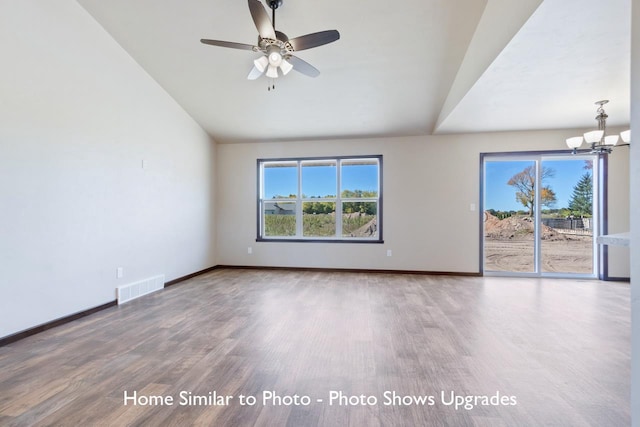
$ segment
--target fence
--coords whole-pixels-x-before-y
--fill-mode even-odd
[[[552,228],[561,233],[570,234],[592,234],[592,218],[569,218],[565,219],[549,218],[542,218],[542,223],[547,226]]]

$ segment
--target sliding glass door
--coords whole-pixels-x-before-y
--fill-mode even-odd
[[[507,159],[498,159],[485,162],[484,209],[484,271],[531,273],[536,273],[535,228],[534,223],[535,211],[531,209],[532,205],[525,199],[535,199],[535,186],[536,162],[529,160]]]
[[[597,277],[597,246],[593,237],[598,223],[598,155],[507,155],[483,155],[483,207],[484,211],[483,232],[483,271],[488,275]]]
[[[541,163],[543,172],[542,191],[547,188],[552,192],[555,203],[551,206],[543,208],[541,212],[541,237],[540,241],[541,253],[541,272],[546,273],[557,273],[595,275],[597,247],[594,236],[594,225],[598,215],[594,208],[594,175],[594,160],[590,158],[577,158],[572,156],[567,158],[543,158]],[[549,176],[545,178],[544,170]]]

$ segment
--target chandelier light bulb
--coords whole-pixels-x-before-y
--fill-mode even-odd
[[[284,59],[282,59],[280,67],[283,73],[283,75],[287,75],[293,68],[293,65],[286,60]]]
[[[609,145],[612,146],[616,145],[619,139],[619,135],[607,135],[609,136],[605,136],[604,143],[605,145]]]
[[[261,57],[255,60],[254,59],[254,64],[257,69],[263,74],[269,64],[268,60],[265,56],[261,56]]]
[[[631,138],[630,133],[631,135],[631,131],[629,130],[627,130],[620,133],[620,136],[624,143],[630,143]]]
[[[583,142],[583,138],[582,136],[578,136],[576,137],[572,137],[567,139],[566,142],[568,147],[572,149],[575,149],[581,146]]]
[[[279,78],[278,77],[277,67],[274,66],[270,64],[267,70],[266,75],[267,77],[275,79],[275,78]]]
[[[280,53],[278,52],[271,52],[269,55],[269,64],[275,67],[281,66],[280,65],[282,61],[282,57]]]
[[[584,134],[584,138],[586,142],[591,144],[600,142],[604,134],[604,130],[593,130],[595,131],[591,131]]]

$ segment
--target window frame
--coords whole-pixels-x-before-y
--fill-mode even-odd
[[[384,243],[383,236],[383,155],[377,155],[337,156],[278,158],[260,158],[256,160],[257,170],[257,203],[256,242],[287,242],[360,243],[377,244]],[[375,160],[378,164],[378,196],[374,198],[341,198],[341,170],[343,161],[356,161],[358,160],[367,161]],[[341,218],[342,206],[346,202],[377,202],[376,220],[377,226],[377,237],[342,237],[342,222]],[[303,197],[302,190],[302,168],[304,162],[327,162],[335,160],[336,168],[336,198]],[[263,199],[263,165],[269,163],[279,163],[286,163],[290,162],[296,164],[297,172],[297,198]],[[290,237],[284,236],[267,237],[263,235],[263,202],[271,201],[294,202],[296,207],[296,234]],[[336,202],[336,235],[329,237],[312,236],[308,237],[303,237],[303,207],[305,202],[324,202]]]

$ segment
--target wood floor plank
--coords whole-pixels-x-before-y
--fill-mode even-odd
[[[440,425],[471,426],[531,425],[616,426],[629,425],[630,349],[629,284],[579,280],[491,278],[278,270],[245,270],[219,269],[119,307],[113,307],[0,348],[0,425],[21,426],[46,425],[217,425],[366,426]],[[469,410],[446,402],[458,396],[464,398],[513,396],[518,404],[498,406],[474,402]],[[124,405],[124,392],[167,398],[175,399],[172,405]],[[309,405],[262,404],[265,390],[281,396],[309,396]],[[217,396],[234,396],[227,405],[180,404],[180,396],[205,397],[215,391]],[[433,404],[402,404],[402,397],[431,396]],[[360,397],[375,397],[375,404],[350,404]],[[239,395],[255,397],[257,403],[240,405]],[[386,404],[385,396],[392,391],[400,403]],[[348,401],[329,399],[337,391]]]

